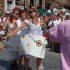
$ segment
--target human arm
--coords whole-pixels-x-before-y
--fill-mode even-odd
[[[6,29],[9,23],[9,19],[6,19],[3,26],[3,30],[7,30]]]
[[[14,31],[8,34],[10,36],[12,36],[17,32],[23,28],[27,25],[25,22],[21,22],[21,26],[16,28]]]

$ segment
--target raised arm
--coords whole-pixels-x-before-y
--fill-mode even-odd
[[[9,19],[6,19],[3,26],[3,30],[6,30],[7,26],[9,23]]]
[[[12,36],[17,32],[23,28],[27,25],[25,22],[21,22],[21,26],[16,28],[13,32],[8,34],[10,36]]]

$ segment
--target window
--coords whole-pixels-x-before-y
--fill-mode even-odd
[[[37,9],[42,9],[42,0],[39,0],[39,5],[38,3]]]
[[[6,1],[8,2],[6,3],[11,5],[12,3],[12,1]]]
[[[45,6],[46,9],[50,9],[51,5],[51,3],[46,3]]]
[[[16,0],[16,5],[19,6],[19,2],[17,1]]]
[[[10,11],[10,6],[12,3],[12,1],[7,1],[7,10]]]
[[[53,0],[45,0],[45,7],[46,9],[50,9],[52,1]]]
[[[30,0],[30,4],[29,7],[35,6],[34,5],[34,0]]]

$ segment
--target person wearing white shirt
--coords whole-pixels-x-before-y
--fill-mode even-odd
[[[15,33],[23,28],[24,27],[29,25],[30,26],[30,31],[29,31],[29,34],[33,35],[32,34],[35,34],[35,33],[41,35],[41,30],[40,27],[39,27],[40,25],[44,24],[44,21],[41,21],[41,23],[40,24],[38,23],[37,15],[36,15],[36,11],[34,10],[32,10],[30,14],[31,14],[31,17],[33,15],[33,18],[31,18],[32,22],[31,23],[29,22],[29,24],[25,23],[24,21],[22,25],[15,30],[13,32],[9,34],[9,36],[13,35]],[[40,70],[40,65],[41,65],[41,58],[38,58],[36,59],[36,66],[37,66],[37,70]],[[26,63],[27,66],[25,67],[25,70],[28,70],[28,65],[29,65],[29,58],[28,58]],[[35,27],[36,29],[32,28]],[[37,26],[39,26],[37,27]],[[39,27],[39,29],[38,28]],[[32,22],[33,22],[33,23]],[[37,30],[36,29],[37,29]]]

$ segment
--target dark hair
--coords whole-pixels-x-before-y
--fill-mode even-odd
[[[27,13],[27,10],[21,10],[20,16],[22,13]]]
[[[28,14],[29,14],[33,11],[37,11],[33,8],[31,8],[28,10]]]
[[[12,14],[17,11],[19,10],[14,8],[11,13],[9,19],[10,22],[13,23],[13,15]]]

